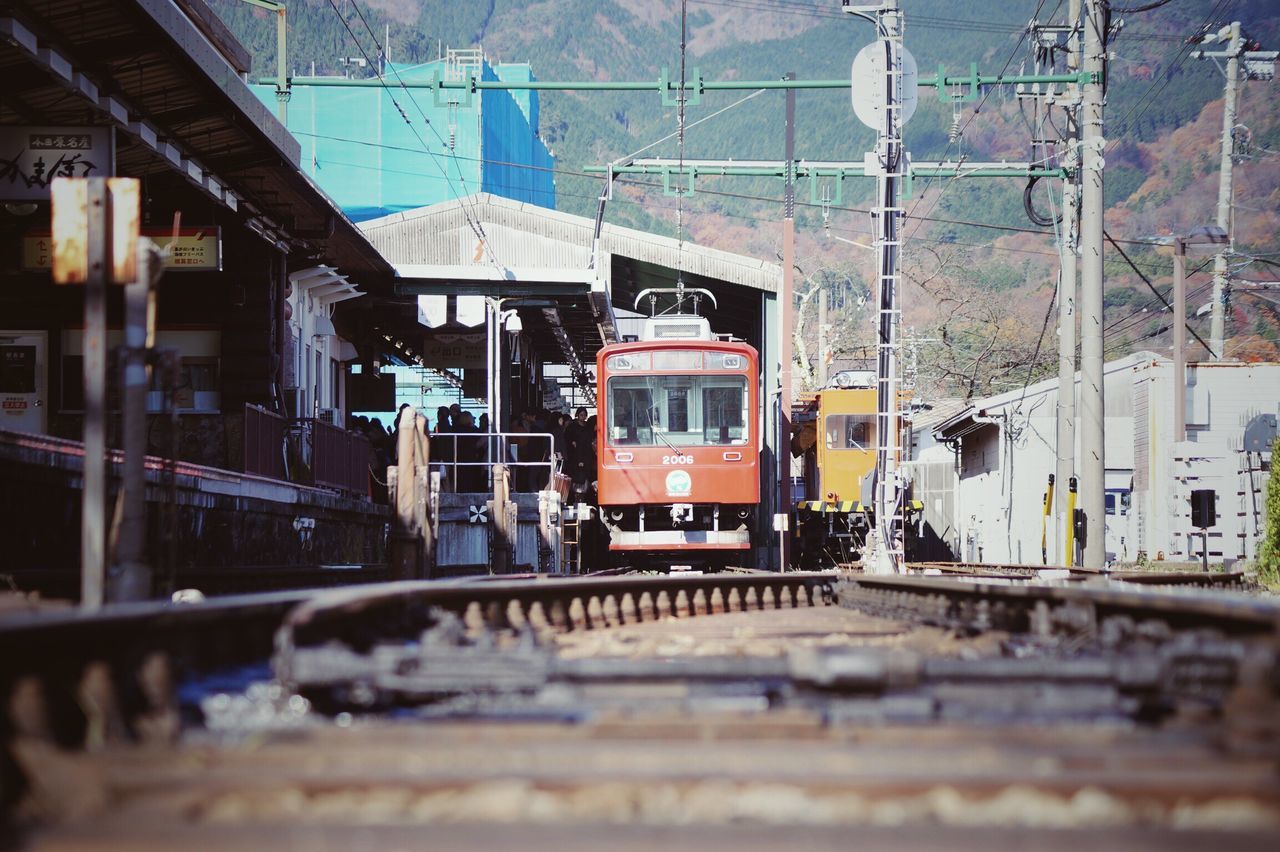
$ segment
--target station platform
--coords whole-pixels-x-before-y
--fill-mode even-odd
[[[146,462],[148,533],[147,552],[159,593],[193,587],[208,595],[385,580],[387,507],[367,498],[231,470],[148,456]],[[17,589],[37,592],[46,597],[75,598],[79,595],[80,525],[84,449],[80,442],[39,435],[0,431],[0,465],[5,471],[5,488],[0,490],[0,513],[9,531],[4,544],[3,572]],[[109,508],[116,500],[114,484],[120,482],[121,452],[108,452]]]

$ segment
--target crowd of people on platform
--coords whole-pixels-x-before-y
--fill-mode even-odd
[[[532,492],[552,487],[551,474],[559,471],[570,478],[574,501],[594,500],[597,459],[596,418],[580,407],[572,418],[566,413],[534,408],[512,417],[504,439],[505,461],[512,463],[511,486],[516,491]],[[489,425],[487,413],[476,417],[456,403],[437,408],[434,429],[428,421],[430,463],[441,471],[442,486],[454,492],[487,491]],[[350,429],[369,440],[374,500],[386,501],[385,471],[396,459],[398,426],[409,405],[400,406],[392,426],[384,428],[379,418],[353,417]]]

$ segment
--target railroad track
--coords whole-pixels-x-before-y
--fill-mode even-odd
[[[38,773],[42,742],[91,748],[68,761],[94,785],[42,803],[60,817],[40,837],[72,849],[110,839],[115,848],[255,848],[274,836],[348,838],[355,825],[381,824],[373,843],[396,843],[405,825],[432,825],[432,838],[485,847],[503,843],[490,822],[522,826],[523,844],[581,848],[619,837],[637,847],[659,841],[653,830],[669,821],[687,824],[714,842],[827,842],[852,825],[871,833],[895,823],[924,846],[1007,847],[1028,826],[1053,826],[1040,847],[1077,846],[1102,824],[1127,846],[1220,843],[1262,848],[1280,826],[1280,784],[1277,780],[1277,608],[1258,600],[1193,589],[976,582],[974,578],[745,574],[501,579],[393,584],[53,618],[0,625],[10,712],[8,749],[39,792],[53,783]],[[89,830],[76,825],[60,802],[96,801]],[[184,715],[204,721],[175,745]],[[761,821],[761,833],[734,834],[743,822]],[[141,752],[127,745],[138,738],[159,744]]]
[[[249,666],[264,667],[278,646],[365,634],[387,640],[414,638],[440,612],[453,613],[473,630],[501,630],[530,624],[556,630],[588,629],[633,621],[830,603],[834,574],[764,574],[648,575],[641,577],[487,577],[470,580],[385,583],[330,590],[307,590],[214,598],[195,604],[154,603],[123,605],[92,614],[76,610],[11,615],[0,621],[0,690],[9,705],[18,705],[23,719],[14,729],[36,731],[67,746],[80,747],[93,735],[94,717],[120,719],[122,730],[134,728],[133,719],[176,718],[180,711],[175,691],[182,679]]]
[[[988,579],[1020,579],[1031,580],[1049,578],[1060,578],[1072,581],[1107,580],[1154,586],[1194,586],[1210,588],[1243,587],[1247,581],[1243,572],[1235,571],[1209,572],[1189,571],[1135,570],[1106,571],[1075,566],[1070,567],[1043,565],[972,563],[958,562],[924,562],[908,564],[909,572],[926,575],[933,574]]]

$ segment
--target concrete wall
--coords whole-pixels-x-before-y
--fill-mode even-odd
[[[1139,548],[1151,559],[1192,560],[1200,558],[1202,545],[1199,533],[1190,526],[1190,491],[1209,487],[1217,493],[1217,525],[1209,532],[1209,558],[1211,562],[1253,559],[1263,520],[1263,492],[1268,474],[1258,470],[1258,458],[1246,459],[1241,451],[1244,428],[1255,415],[1280,412],[1280,364],[1196,364],[1189,367],[1186,416],[1188,440],[1180,443],[1173,440],[1173,373],[1171,361],[1150,362],[1135,371],[1134,381],[1146,403],[1140,419],[1135,420],[1135,444],[1143,449],[1135,476],[1134,501],[1141,524],[1133,531]]]

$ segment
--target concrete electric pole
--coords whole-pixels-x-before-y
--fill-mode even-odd
[[[1055,503],[1057,545],[1066,566],[1075,561],[1068,532],[1072,523],[1067,485],[1075,475],[1076,405],[1076,368],[1079,223],[1079,186],[1076,171],[1079,160],[1079,108],[1080,86],[1072,85],[1067,88],[1069,133],[1064,161],[1069,173],[1063,182],[1063,209],[1060,252],[1061,264],[1057,310],[1059,342],[1059,381],[1056,438],[1057,453]],[[1069,71],[1079,71],[1081,62],[1080,51],[1081,35],[1079,27],[1082,0],[1071,0],[1068,17],[1072,29],[1067,37]]]
[[[1105,511],[1105,452],[1103,338],[1103,223],[1104,210],[1103,179],[1105,139],[1103,133],[1104,93],[1103,89],[1106,61],[1105,0],[1084,0],[1084,44],[1083,69],[1088,76],[1082,87],[1080,274],[1081,337],[1079,429],[1080,435],[1079,483],[1080,501],[1085,519],[1085,539],[1082,551],[1082,565],[1088,568],[1103,568],[1105,561],[1104,521]]]
[[[1236,21],[1218,31],[1203,38],[1202,43],[1227,42],[1224,51],[1210,53],[1202,50],[1195,53],[1196,58],[1226,59],[1224,95],[1224,109],[1216,225],[1231,236],[1231,243],[1215,256],[1214,271],[1210,345],[1213,360],[1220,360],[1224,354],[1231,289],[1226,258],[1235,241],[1232,228],[1233,178],[1237,99],[1243,61],[1244,79],[1271,79],[1274,75],[1274,63],[1279,54],[1275,51],[1247,51],[1240,22]]]
[[[1240,21],[1231,23],[1227,52],[1228,56],[1224,94],[1223,135],[1221,145],[1220,178],[1216,224],[1234,236],[1231,218],[1233,189],[1234,138],[1240,58],[1243,47]],[[1224,352],[1226,315],[1230,290],[1227,267],[1227,250],[1225,249],[1215,256],[1210,343],[1214,360],[1221,360]],[[1180,321],[1183,315],[1177,315],[1174,320]]]

